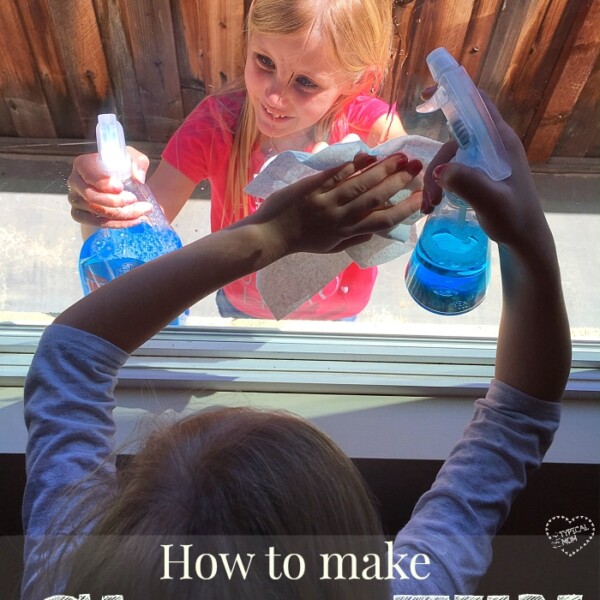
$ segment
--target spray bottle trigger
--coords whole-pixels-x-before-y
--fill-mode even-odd
[[[438,86],[436,90],[432,96],[416,107],[416,111],[420,113],[430,113],[440,109],[448,102],[448,96],[446,92],[442,86]]]

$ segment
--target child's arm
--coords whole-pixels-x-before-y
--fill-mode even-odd
[[[367,141],[367,144],[371,147],[377,146],[391,139],[407,135],[399,116],[394,112],[389,114],[383,115],[377,119],[371,128]]]
[[[141,266],[95,291],[57,317],[56,323],[75,327],[104,338],[130,353],[188,307],[213,291],[232,281],[262,268],[287,254],[298,252],[333,252],[364,241],[374,232],[389,229],[418,209],[418,197],[414,195],[401,204],[381,210],[387,200],[413,178],[415,160],[406,167],[406,156],[396,155],[372,165],[353,177],[357,171],[372,164],[373,159],[366,155],[360,155],[352,162],[302,180],[271,195],[256,213],[226,229],[210,235],[173,253]]]
[[[445,146],[426,174],[426,188],[431,197],[425,200],[425,213],[440,201],[441,191],[435,182],[467,200],[477,212],[480,223],[490,238],[499,244],[502,277],[503,307],[498,340],[495,378],[535,397],[552,401],[560,400],[569,374],[571,355],[570,332],[563,296],[555,244],[534,185],[524,150],[516,134],[504,121],[493,104],[488,101],[488,107],[502,137],[512,163],[512,176],[505,181],[492,182],[482,171],[455,164],[444,165],[454,152],[453,145]]]
[[[454,154],[456,147],[450,144],[443,147],[426,174],[426,188],[423,210],[428,213],[441,200],[441,190],[435,182],[466,199],[477,212],[481,224],[491,238],[499,243],[502,270],[503,306],[497,352],[495,377],[486,396],[475,403],[475,415],[441,469],[431,489],[421,497],[409,522],[397,536],[394,548],[396,553],[425,553],[430,561],[428,580],[417,582],[395,582],[394,593],[467,593],[471,593],[491,562],[493,538],[509,513],[514,498],[526,485],[528,471],[539,467],[558,426],[560,411],[559,401],[564,390],[570,367],[570,336],[554,242],[533,183],[524,151],[516,135],[502,119],[495,107],[488,100],[488,107],[506,146],[512,165],[512,176],[503,182],[491,182],[483,172],[455,164],[447,164]]]

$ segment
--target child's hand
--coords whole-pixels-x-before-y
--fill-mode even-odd
[[[443,188],[466,200],[476,211],[479,222],[490,238],[507,247],[525,250],[547,240],[549,232],[546,220],[533,181],[524,149],[517,135],[504,120],[491,100],[482,91],[482,96],[494,121],[505,146],[512,168],[511,177],[501,181],[493,181],[481,170],[449,162],[453,157],[457,148],[456,143],[450,142],[442,147],[426,171],[422,210],[427,215],[441,200]]]
[[[414,160],[409,162],[404,154],[396,154],[377,162],[375,158],[365,154],[358,154],[353,161],[306,178],[272,194],[250,219],[266,226],[266,233],[269,237],[269,245],[278,254],[283,255],[298,252],[326,253],[339,251],[351,246],[368,240],[373,233],[388,230],[419,210],[420,194],[414,194],[405,200],[393,206],[386,206],[388,199],[407,185],[423,169],[420,161]]]
[[[72,171],[67,181],[69,191],[68,198],[71,208],[71,215],[74,220],[80,223],[95,226],[117,228],[129,227],[138,224],[143,216],[151,210],[151,205],[146,202],[137,202],[134,194],[124,190],[122,182],[105,174],[98,163],[98,155],[94,153],[77,156],[73,163]],[[132,160],[132,177],[140,182],[144,182],[149,163],[148,157],[133,148],[127,147]]]

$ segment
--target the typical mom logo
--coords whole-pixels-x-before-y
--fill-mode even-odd
[[[568,556],[571,557],[588,545],[593,538],[595,531],[595,527],[593,521],[585,516],[577,516],[570,519],[564,516],[554,516],[548,520],[545,530],[547,536],[551,543],[553,548],[558,549]]]

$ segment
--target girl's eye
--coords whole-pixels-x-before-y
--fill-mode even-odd
[[[315,89],[319,86],[307,77],[303,76],[300,76],[296,78],[296,82],[303,88],[309,90]]]
[[[274,68],[274,64],[272,60],[268,57],[264,55],[260,54],[256,54],[256,59],[260,66],[267,69],[272,69]]]

